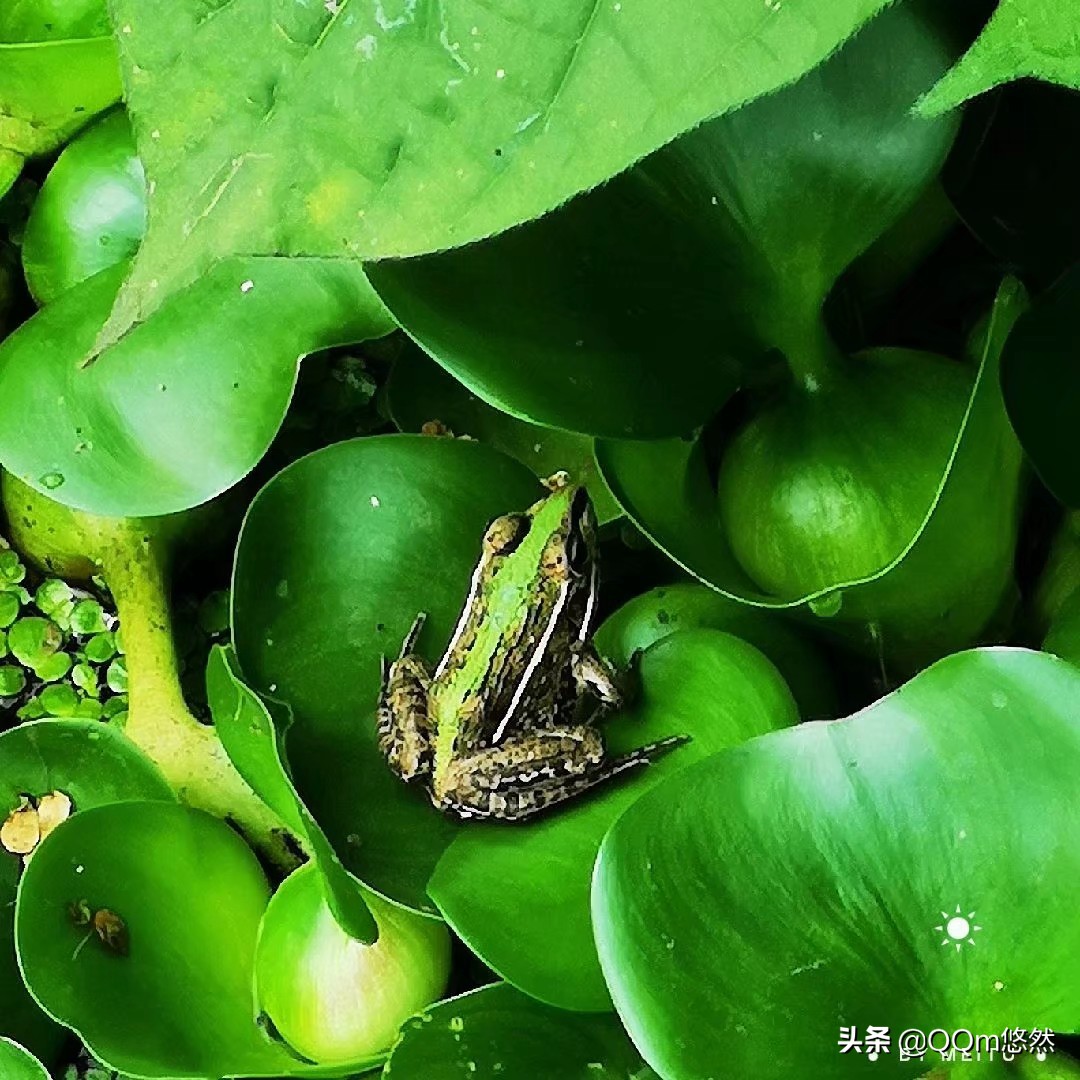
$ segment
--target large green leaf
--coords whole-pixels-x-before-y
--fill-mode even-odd
[[[1080,365],[1076,362],[1080,344],[1080,321],[1077,304],[1080,293],[1080,270],[1072,270],[1037,300],[1031,310],[1021,319],[1007,342],[1002,359],[1001,381],[1009,418],[1028,456],[1051,493],[1068,506],[1080,507],[1080,481],[1076,468],[1077,429],[1080,418]]]
[[[138,145],[153,186],[150,233],[103,341],[114,340],[167,296],[224,255],[265,253],[373,257],[419,253],[471,241],[539,215],[578,192],[595,186],[703,119],[777,88],[816,64],[882,6],[882,0],[818,0],[798,8],[749,0],[726,0],[721,9],[704,13],[693,0],[555,1],[536,13],[508,0],[482,6],[465,0],[396,0],[285,5],[269,18],[261,0],[206,4],[198,0],[159,5],[119,0],[112,9]],[[174,109],[178,99],[190,104],[181,116]]]
[[[782,348],[797,371],[821,366],[836,353],[820,325],[820,305],[840,272],[902,213],[941,165],[955,127],[912,118],[910,105],[945,68],[950,54],[941,32],[908,3],[881,15],[838,53],[799,82],[692,131],[605,187],[541,220],[479,244],[415,260],[385,262],[371,268],[372,280],[400,322],[432,355],[482,399],[523,418],[611,438],[663,436],[688,431],[712,415],[767,347]]]
[[[259,258],[226,260],[158,311],[156,317],[94,363],[80,364],[112,304],[127,264],[102,272],[65,293],[22,326],[0,346],[0,463],[31,486],[72,506],[111,516],[161,515],[196,505],[229,488],[258,462],[279,427],[291,397],[299,358],[315,349],[386,334],[393,326],[358,265],[346,261]]]
[[[533,424],[497,410],[472,393],[418,349],[410,347],[396,360],[387,384],[388,404],[395,423],[404,431],[418,432],[433,421],[445,427],[456,437],[476,438],[519,460],[543,479],[559,471],[566,471],[575,482],[584,484],[590,493],[599,522],[603,524],[619,515],[619,508],[596,469],[592,440],[579,434]]]
[[[0,734],[0,822],[28,796],[36,798],[58,790],[70,798],[75,812],[118,801],[146,799],[174,800],[173,792],[153,764],[117,730],[92,720],[45,720],[24,724]],[[47,1057],[57,1048],[59,1037],[52,1024],[26,994],[16,966],[13,932],[14,903],[22,860],[0,849],[0,1031]]]
[[[211,654],[207,670],[207,695],[217,732],[233,764],[252,788],[281,818],[296,835],[307,839],[325,891],[327,901],[338,924],[353,937],[370,944],[377,935],[375,921],[356,882],[345,869],[294,789],[282,744],[292,717],[279,710],[272,714],[264,701],[244,684],[237,671],[234,652],[216,646]]]
[[[95,115],[114,104],[120,97],[121,89],[116,48],[111,37],[102,37],[49,41],[19,41],[12,43],[0,31],[0,150],[26,157],[47,153],[61,144]]]
[[[747,575],[733,553],[717,509],[716,485],[711,475],[705,440],[597,441],[597,460],[612,492],[637,526],[686,570],[723,594],[750,604],[789,609],[808,604],[848,638],[877,651],[882,637],[892,658],[902,667],[966,644],[982,629],[1007,585],[1016,528],[1020,459],[1003,407],[997,373],[1002,346],[1027,303],[1025,291],[1011,278],[1002,285],[980,347],[982,362],[942,477],[926,487],[926,513],[912,523],[912,536],[876,571],[851,580],[837,580],[801,596],[780,597],[763,592]],[[867,638],[867,624],[877,623],[874,639]],[[846,415],[845,422],[858,427],[859,415]],[[971,533],[975,520],[981,522],[976,536]],[[961,572],[969,576],[960,587]]]
[[[623,816],[604,841],[594,881],[593,910],[601,962],[619,1013],[650,1064],[668,1079],[713,1075],[720,1061],[733,1076],[843,1078],[856,1075],[916,1076],[934,1062],[900,1061],[897,1047],[877,1061],[837,1051],[839,1027],[887,1026],[895,1037],[907,1027],[998,1033],[1005,1027],[1080,1030],[1080,923],[1075,916],[1075,883],[1080,877],[1080,806],[1075,797],[1075,775],[1080,762],[1080,671],[1056,658],[1015,648],[958,653],[925,671],[904,687],[847,720],[799,726],[717,755],[650,791]],[[1031,948],[1033,927],[1043,928],[1038,947]]]
[[[656,1075],[644,1065],[617,1020],[609,1016],[587,1016],[559,1011],[532,1000],[505,984],[490,985],[441,1003],[406,1024],[382,1075],[395,1080],[466,1080],[470,1077],[515,1080],[649,1080]]]
[[[49,1013],[75,1030],[98,1058],[122,1072],[148,1077],[186,1077],[210,1080],[236,1075],[275,1077],[318,1074],[268,1038],[255,1022],[253,995],[253,965],[258,928],[270,891],[255,856],[226,824],[197,810],[163,803],[121,803],[80,812],[50,835],[33,857],[21,881],[16,911],[16,934],[21,967],[31,992]],[[84,901],[91,912],[104,909],[123,920],[127,950],[112,948],[72,916],[71,906]]]
[[[490,968],[529,995],[563,1008],[597,1012],[611,1007],[594,946],[588,899],[593,867],[603,836],[619,815],[650,787],[715,752],[797,721],[797,710],[789,690],[771,663],[757,649],[730,635],[715,630],[699,629],[677,633],[648,648],[640,660],[641,693],[633,704],[604,722],[610,752],[620,753],[673,734],[688,734],[693,740],[647,768],[548,817],[512,828],[504,824],[472,824],[462,829],[437,865],[429,890],[450,925]]]
[[[938,115],[991,88],[1016,79],[1033,77],[1080,90],[1080,12],[1075,5],[1049,0],[1000,0],[999,5],[985,28],[969,51],[920,103],[920,111],[925,115]]]
[[[0,1074],[7,1080],[49,1080],[49,1074],[43,1065],[26,1050],[11,1040],[0,1037]]]
[[[480,443],[393,434],[342,442],[302,459],[276,476],[254,500],[240,536],[233,579],[233,636],[241,668],[254,689],[289,704],[295,718],[285,745],[296,787],[347,868],[376,891],[416,909],[433,911],[425,890],[432,868],[456,831],[453,822],[434,813],[427,796],[395,778],[377,749],[374,714],[380,678],[380,656],[395,656],[417,612],[429,613],[418,650],[431,661],[438,657],[458,618],[486,524],[499,514],[528,507],[541,488],[530,470]]]

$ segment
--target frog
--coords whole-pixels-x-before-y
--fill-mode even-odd
[[[499,515],[486,529],[462,611],[441,659],[432,671],[415,649],[426,615],[418,614],[392,663],[384,658],[377,713],[378,745],[392,771],[405,783],[425,785],[435,809],[461,820],[522,821],[555,808],[620,775],[641,768],[688,740],[684,735],[671,736],[619,755],[609,754],[598,721],[624,702],[619,676],[595,649],[590,636],[598,598],[597,518],[587,488],[558,473],[547,481],[548,493],[524,512]]]

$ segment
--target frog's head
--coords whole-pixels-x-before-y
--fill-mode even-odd
[[[596,545],[596,518],[589,495],[583,486],[566,482],[552,486],[552,492],[523,513],[506,515],[496,519],[488,528],[484,542],[487,552],[497,560],[530,567],[535,578],[550,585],[591,583],[594,572]]]

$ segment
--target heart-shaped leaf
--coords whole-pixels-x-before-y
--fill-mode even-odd
[[[374,919],[357,884],[344,868],[326,838],[295,791],[283,753],[283,743],[292,716],[272,714],[264,701],[244,684],[238,673],[234,652],[216,646],[211,654],[207,670],[207,695],[217,732],[233,764],[256,793],[275,811],[294,833],[307,839],[320,875],[328,903],[337,922],[352,937],[367,943],[374,941],[377,933]]]
[[[297,789],[347,868],[372,889],[418,910],[433,911],[425,890],[432,869],[455,832],[454,824],[433,812],[426,795],[398,781],[377,749],[374,715],[380,680],[380,657],[396,656],[413,618],[421,611],[429,614],[418,648],[431,661],[446,643],[460,612],[485,526],[497,515],[525,508],[537,499],[540,487],[530,470],[480,443],[409,435],[390,435],[351,440],[309,455],[277,475],[254,500],[240,536],[233,579],[233,635],[240,666],[253,688],[288,704],[295,718],[285,746]]]
[[[0,734],[0,822],[25,801],[58,792],[70,799],[73,813],[118,801],[149,799],[174,801],[172,790],[152,763],[117,730],[95,721],[69,720],[45,720],[23,724]],[[17,969],[13,933],[14,902],[21,866],[21,858],[0,848],[0,1030],[48,1058],[59,1046],[59,1033],[27,995]]]
[[[0,1037],[0,1074],[7,1080],[50,1080],[47,1070],[33,1055],[16,1043],[4,1037]]]
[[[404,431],[419,432],[431,423],[447,428],[454,436],[476,438],[517,459],[543,479],[564,470],[577,482],[585,485],[592,499],[598,520],[602,525],[620,515],[619,508],[596,469],[592,439],[578,434],[533,424],[497,410],[472,393],[418,349],[409,348],[396,360],[387,385],[388,404],[395,423]]]
[[[280,1077],[319,1074],[319,1070],[298,1060],[256,1026],[253,998],[254,953],[259,924],[270,892],[255,856],[226,824],[200,811],[164,803],[121,803],[81,812],[50,835],[33,857],[20,884],[16,913],[16,935],[21,968],[32,994],[51,1015],[77,1032],[97,1058],[120,1071],[141,1076],[216,1080],[223,1076]]]
[[[512,828],[504,824],[471,824],[462,830],[440,860],[429,891],[453,929],[496,972],[529,995],[563,1008],[598,1012],[611,1006],[594,948],[588,898],[595,857],[608,827],[647,789],[704,757],[758,735],[796,722],[799,716],[789,690],[772,664],[757,649],[730,635],[706,628],[676,633],[645,650],[640,663],[641,695],[633,704],[603,723],[609,750],[616,755],[669,735],[686,734],[693,740],[645,769],[546,818]]]
[[[1072,889],[1080,874],[1080,806],[1075,798],[1075,774],[1080,762],[1080,671],[1054,657],[1018,649],[990,649],[958,654],[938,663],[895,692],[847,720],[803,725],[716,755],[651,790],[622,817],[604,841],[594,880],[593,911],[600,957],[613,999],[638,1048],[664,1078],[713,1075],[720,1061],[732,1075],[768,1078],[922,1074],[931,1063],[901,1060],[896,1051],[877,1061],[837,1051],[839,1028],[957,1028],[992,1034],[1010,1026],[1075,1032],[1080,1026],[1080,974],[1074,961],[1080,942]],[[1047,928],[1038,948],[1029,947],[1033,926]]]
[[[535,421],[611,438],[648,437],[684,433],[709,418],[770,346],[785,350],[794,366],[821,364],[835,353],[820,325],[820,304],[841,271],[900,215],[937,171],[951,142],[955,125],[929,124],[911,117],[910,105],[946,67],[950,55],[940,31],[907,4],[881,14],[837,54],[793,85],[695,129],[600,190],[539,221],[482,243],[420,259],[382,263],[371,268],[372,280],[402,325],[440,362],[476,394],[508,412]]]
[[[1034,77],[1080,90],[1080,53],[1076,46],[1080,36],[1080,12],[1074,6],[1058,4],[1053,0],[1000,0],[998,7],[973,46],[919,104],[922,115],[938,115],[954,108],[966,100],[1003,83],[1017,79]]]
[[[723,9],[705,19],[694,0],[636,0],[632,3],[555,0],[535,19],[505,1],[483,6],[456,0],[386,0],[377,4],[290,4],[268,19],[261,0],[240,0],[206,10],[202,0],[156,5],[120,0],[114,6],[128,104],[151,185],[151,230],[102,342],[113,341],[159,303],[225,255],[272,253],[378,258],[429,251],[471,241],[537,216],[582,190],[595,186],[702,120],[777,88],[817,64],[883,5],[882,0],[814,1],[795,10],[784,4],[763,8],[759,0],[726,0]],[[200,63],[183,63],[176,42]],[[178,99],[190,104],[181,117],[174,108]]]
[[[600,1015],[588,1016],[560,1011],[532,1000],[504,983],[490,985],[441,1003],[406,1024],[382,1075],[397,1080],[465,1080],[469,1077],[498,1077],[502,1080],[566,1080],[570,1077],[587,1077],[591,1080],[649,1080],[656,1075],[643,1063],[615,1017]]]
[[[232,486],[258,462],[280,425],[292,393],[299,358],[310,352],[335,344],[386,334],[393,326],[358,265],[345,261],[265,259],[229,259],[158,311],[156,317],[95,362],[79,365],[111,306],[127,264],[107,270],[73,288],[27,322],[0,345],[0,396],[6,404],[0,419],[0,462],[34,488],[73,506],[111,516],[161,515],[197,505]],[[190,451],[197,430],[199,454]]]

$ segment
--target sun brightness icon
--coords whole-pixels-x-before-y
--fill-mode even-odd
[[[933,928],[945,935],[941,942],[942,946],[954,945],[958,953],[964,944],[975,945],[974,934],[981,931],[982,927],[974,924],[975,912],[970,912],[966,915],[962,914],[961,906],[957,904],[954,915],[944,911],[941,912],[943,923]]]

